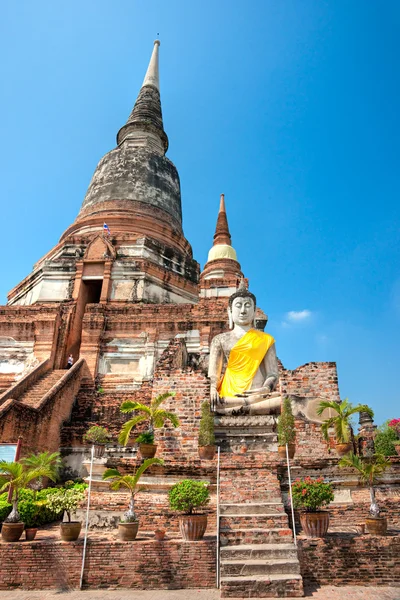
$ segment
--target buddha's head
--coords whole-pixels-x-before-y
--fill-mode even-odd
[[[232,328],[234,324],[242,326],[253,325],[256,311],[256,297],[246,289],[240,289],[229,297],[228,310],[230,328]]]

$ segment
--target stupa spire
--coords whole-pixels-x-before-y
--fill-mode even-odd
[[[149,147],[154,151],[158,151],[164,155],[168,148],[168,138],[163,128],[163,124],[159,85],[159,51],[160,41],[155,39],[153,50],[145,77],[134,107],[126,123],[119,131],[117,135],[117,142],[119,146],[128,139],[133,146],[145,146]]]
[[[142,87],[149,85],[155,86],[157,90],[160,90],[159,79],[159,51],[160,41],[155,39],[153,50],[147,71],[143,82]]]
[[[225,202],[225,198],[224,194],[221,194],[220,199],[220,204],[213,244],[214,246],[220,244],[231,245],[231,237],[229,229],[226,211]]]

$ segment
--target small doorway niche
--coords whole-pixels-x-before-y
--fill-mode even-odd
[[[84,304],[91,304],[100,302],[103,280],[104,279],[93,279],[89,280],[82,280],[82,284],[83,288],[82,291],[82,295],[85,300]]]

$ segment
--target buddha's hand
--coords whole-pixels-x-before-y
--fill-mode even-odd
[[[219,394],[215,385],[211,384],[210,389],[210,395],[211,409],[214,413],[215,412],[218,402],[219,404],[220,398]]]
[[[246,391],[241,394],[237,394],[238,397],[243,397],[260,396],[271,393],[273,388],[270,384],[268,384],[261,387],[252,389]]]

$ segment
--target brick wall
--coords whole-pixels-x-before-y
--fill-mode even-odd
[[[216,543],[214,538],[207,538],[197,542],[185,542],[181,540],[156,541],[112,542],[89,541],[85,566],[84,587],[93,589],[98,588],[172,589],[191,588],[211,588],[215,586],[215,553]],[[0,543],[0,590],[18,589],[33,590],[78,588],[82,561],[83,540],[74,543],[52,542],[27,542],[23,544],[8,544]]]
[[[349,534],[331,534],[324,538],[316,539],[299,539],[298,544],[301,572],[305,583],[311,584],[340,586],[345,585],[379,586],[400,585],[400,536],[360,536]]]
[[[139,519],[141,532],[154,532],[156,528],[166,529],[167,534],[179,534],[179,513],[172,511],[169,507],[168,494],[168,490],[156,493],[149,490],[138,493],[135,498],[135,511]],[[101,511],[111,511],[115,513],[122,513],[127,510],[130,498],[128,494],[108,492],[92,492],[90,509],[92,514]],[[208,515],[207,530],[207,535],[216,535],[216,499],[215,490],[212,488],[210,501],[209,505],[200,511]],[[82,509],[86,509],[86,499],[81,503]]]
[[[303,396],[307,398],[320,398],[339,401],[340,397],[339,393],[336,363],[332,362],[312,362],[301,366],[294,370],[287,370],[281,364],[280,373],[280,380],[281,390],[283,395],[296,395]]]

